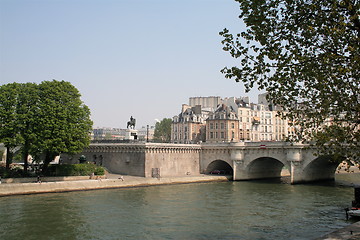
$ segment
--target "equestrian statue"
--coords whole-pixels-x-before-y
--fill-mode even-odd
[[[132,129],[136,129],[135,128],[136,119],[131,116],[130,119],[131,120],[127,122],[127,126],[128,130],[130,126],[130,130],[132,127]]]

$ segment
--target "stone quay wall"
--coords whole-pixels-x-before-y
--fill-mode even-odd
[[[66,163],[78,163],[81,155],[86,156],[86,161],[103,166],[111,172],[118,174],[146,177],[173,177],[191,175],[198,175],[200,171],[199,166],[199,156],[201,149],[200,145],[178,144],[143,143],[131,144],[115,143],[113,144],[92,144],[81,153],[73,156],[64,154],[61,155],[61,162]]]

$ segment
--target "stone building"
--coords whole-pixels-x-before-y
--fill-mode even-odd
[[[210,113],[208,118],[206,121],[206,142],[239,142],[239,121],[236,113],[233,108],[225,105],[226,104],[222,104],[212,113]]]
[[[211,142],[238,141],[249,141],[253,142],[262,141],[281,141],[285,140],[291,131],[287,120],[281,119],[278,115],[278,111],[282,112],[279,106],[272,106],[266,99],[266,94],[260,94],[258,101],[262,103],[255,104],[250,102],[248,97],[239,97],[241,98],[231,97],[222,99],[219,97],[194,97],[189,99],[189,105],[184,104],[181,113],[173,118],[172,131],[172,137],[171,141],[175,143],[194,143],[202,141]],[[232,129],[232,123],[236,128],[233,134]],[[226,114],[227,110],[232,119]],[[220,102],[216,107],[214,105]]]
[[[285,139],[288,134],[288,126],[287,121],[283,120],[278,116],[277,111],[280,111],[280,108],[269,105],[266,101],[266,95],[261,94],[261,98],[259,94],[259,100],[265,104],[259,104],[249,103],[243,100],[243,98],[228,98],[224,99],[224,103],[232,107],[238,116],[239,122],[239,135],[241,141],[281,141]]]
[[[218,96],[211,96],[209,97],[190,97],[189,100],[189,105],[192,107],[194,107],[198,105],[201,105],[203,109],[211,109],[213,110],[217,108],[219,104],[223,103],[222,102],[222,99]]]
[[[190,105],[183,104],[181,113],[173,118],[173,121],[171,127],[171,142],[176,143],[197,143],[205,141],[205,121],[207,117],[209,112],[205,110],[203,112],[201,105],[197,105],[193,107],[189,106]]]

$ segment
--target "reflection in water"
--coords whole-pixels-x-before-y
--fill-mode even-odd
[[[353,198],[353,189],[332,184],[312,185],[288,185],[285,178],[285,183],[277,181],[232,182],[174,185],[137,188],[104,190],[94,191],[7,197],[0,198],[0,239],[126,239],[312,239],[351,223],[345,220],[344,208],[348,206]],[[347,179],[349,175],[345,175],[336,180],[353,182],[358,180]]]

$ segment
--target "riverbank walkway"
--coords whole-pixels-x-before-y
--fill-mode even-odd
[[[79,178],[80,180],[75,179],[60,181],[55,181],[50,178],[44,178],[39,181],[36,178],[30,179],[30,182],[22,183],[4,183],[0,184],[0,196],[20,195],[59,192],[78,191],[102,189],[117,188],[141,187],[168,184],[178,184],[202,182],[229,181],[229,177],[218,175],[202,175],[178,177],[154,178],[150,178],[113,174],[108,173],[104,176],[87,177],[87,179]]]

